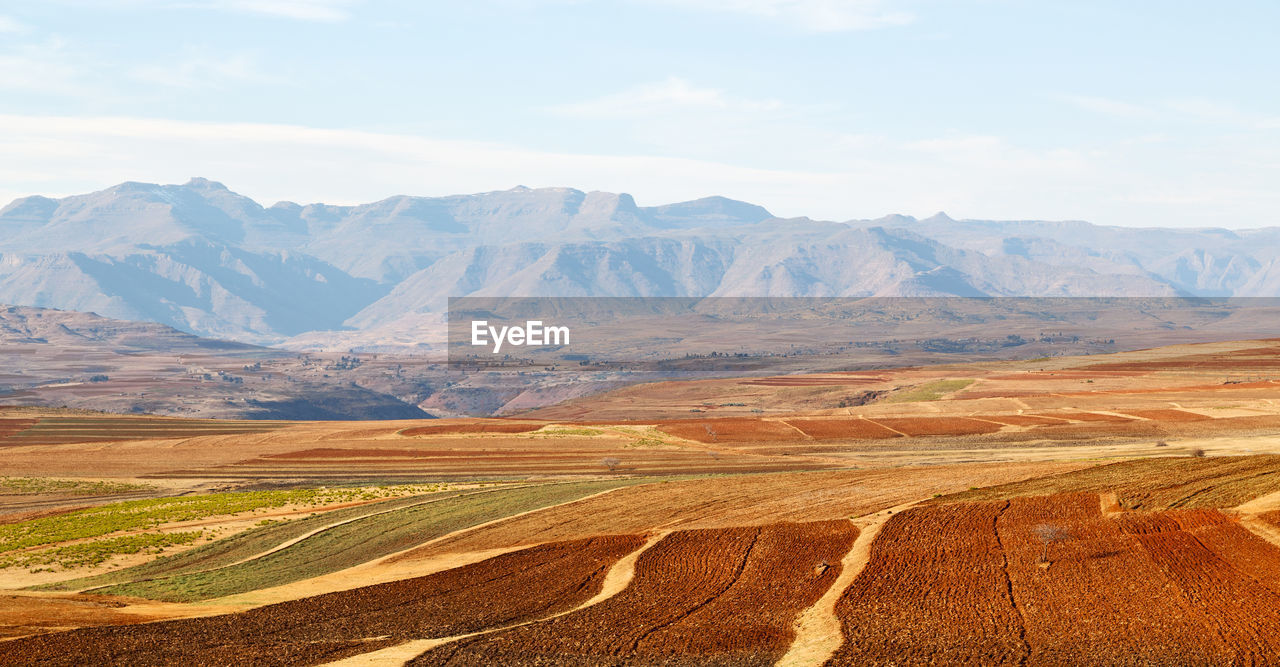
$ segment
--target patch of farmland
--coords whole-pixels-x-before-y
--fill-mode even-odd
[[[183,438],[213,435],[226,435],[262,433],[295,425],[291,422],[180,419],[153,417],[42,417],[22,430],[7,434],[0,433],[0,446],[67,444],[108,441]]]
[[[707,420],[674,421],[661,424],[657,428],[660,432],[703,443],[734,443],[802,440],[806,436],[782,422],[751,418],[720,418]]]
[[[807,386],[855,386],[879,383],[887,380],[882,377],[851,377],[829,376],[801,376],[782,376],[761,378],[739,381],[737,384],[751,386],[803,387]]]
[[[1201,421],[1213,419],[1209,416],[1177,409],[1147,409],[1143,410],[1135,409],[1125,409],[1124,413],[1129,415],[1157,421],[1170,422],[1186,422]]]
[[[90,628],[20,639],[3,645],[9,659],[22,664],[63,665],[125,665],[234,664],[281,665],[318,664],[374,650],[405,640],[445,637],[541,618],[579,606],[599,591],[610,566],[645,542],[639,536],[608,536],[573,542],[540,546],[436,574],[276,604],[228,615],[125,626]]]
[[[226,596],[289,583],[338,571],[403,550],[454,531],[519,513],[565,502],[636,482],[628,480],[604,481],[545,485],[471,493],[359,519],[316,534],[288,547],[248,561],[215,569],[115,585],[94,590],[95,593],[132,596],[165,601],[190,602]]]
[[[487,421],[455,422],[442,423],[410,428],[400,431],[400,435],[413,437],[417,436],[491,433],[502,434],[523,433],[535,431],[543,427],[546,423],[540,422],[516,422],[496,420]]]
[[[876,418],[875,422],[888,428],[910,436],[931,436],[972,435],[993,433],[1000,430],[1000,425],[978,420],[958,417],[903,417],[899,418]]]
[[[1003,424],[1017,426],[1027,426],[1060,425],[1065,422],[1061,419],[1055,419],[1051,417],[1030,415],[979,415],[972,418],[987,421],[992,421]]]
[[[893,517],[884,525],[871,548],[870,562],[836,604],[845,640],[831,660],[831,664],[904,663],[952,663],[1001,664],[1022,662],[1027,652],[1006,572],[1006,562],[994,526],[1008,503],[950,505],[910,510]]]
[[[934,502],[978,501],[1075,492],[1100,493],[1115,492],[1124,508],[1147,510],[1174,508],[1230,508],[1269,493],[1280,491],[1280,456],[1276,455],[1192,458],[1184,457],[1150,458],[1119,462],[1066,473],[962,492],[938,499]]]
[[[838,575],[840,559],[852,545],[858,530],[847,520],[801,524],[784,524],[747,528],[682,531],[671,534],[640,556],[631,585],[608,600],[554,619],[443,645],[425,654],[409,664],[506,665],[571,664],[665,664],[679,662],[771,665],[785,652],[794,637],[793,623],[798,614],[817,600]]]
[[[806,435],[816,440],[853,439],[882,439],[903,437],[899,434],[873,421],[851,417],[844,418],[826,418],[790,419],[785,422],[801,431]]]
[[[656,528],[711,528],[853,518],[937,494],[1092,466],[1091,462],[1003,463],[944,465],[915,468],[852,470],[754,475],[675,481],[642,485],[516,517],[397,556],[396,560],[410,560],[439,554],[473,552],[611,533],[643,533]]]
[[[837,605],[847,639],[832,664],[862,664],[868,662],[955,662],[1057,664],[1260,664],[1280,656],[1280,549],[1256,537],[1216,510],[1175,510],[1146,513],[1103,514],[1096,494],[1073,494],[922,507],[909,510],[889,520],[873,545],[870,563]]]
[[[303,518],[257,527],[174,555],[164,556],[150,562],[116,571],[42,586],[40,590],[61,591],[73,591],[192,573],[225,567],[256,556],[308,533],[332,524],[406,506],[461,495],[464,491],[450,491],[426,496],[411,496],[386,500],[334,510]]]
[[[1119,423],[1133,421],[1130,418],[1121,416],[1094,412],[1074,411],[1062,411],[1058,412],[1045,413],[1033,415],[1034,416],[1064,419],[1076,421],[1090,422]]]

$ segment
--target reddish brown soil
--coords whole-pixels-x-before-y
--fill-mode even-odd
[[[786,422],[808,436],[818,440],[857,439],[879,439],[901,437],[901,435],[870,420],[848,417],[827,419],[818,418],[808,419],[790,419]]]
[[[781,441],[803,439],[802,435],[785,423],[751,418],[721,418],[717,419],[666,422],[658,426],[658,430],[671,435],[704,443],[724,442],[728,443]]]
[[[545,426],[545,422],[514,422],[494,420],[440,423],[406,429],[399,433],[405,436],[444,435],[455,434],[494,433],[522,433],[535,431]]]
[[[874,421],[893,430],[912,436],[969,435],[992,433],[1000,430],[1001,425],[967,418],[949,417],[905,417],[903,418],[878,418]]]
[[[1086,422],[1120,423],[1133,420],[1126,417],[1092,412],[1068,411],[1058,412],[1038,414],[1033,416],[1054,417],[1064,419]]]
[[[1043,416],[1025,415],[980,415],[972,417],[975,419],[993,421],[1002,424],[1018,426],[1026,426],[1059,425],[1065,423],[1060,419],[1055,419]]]
[[[11,435],[19,433],[34,425],[39,421],[36,419],[0,419],[0,441]]]
[[[555,619],[443,645],[411,662],[416,665],[673,664],[772,665],[788,648],[794,636],[792,626],[798,613],[814,603],[838,576],[840,559],[851,547],[858,530],[846,520],[803,524],[780,524],[761,527],[684,531],[671,534],[639,557],[632,585],[608,600]]]
[[[262,607],[237,614],[118,627],[89,628],[16,640],[0,645],[8,661],[25,664],[62,665],[214,665],[241,664],[272,665],[316,664],[377,649],[404,640],[449,636],[540,618],[576,607],[600,591],[605,574],[616,561],[645,542],[642,537],[611,536],[531,548],[437,574]]]
[[[1194,510],[1104,515],[1096,495],[1078,494],[932,506],[910,510],[890,520],[873,545],[870,563],[837,605],[847,639],[833,660],[834,664],[899,663],[1166,664],[1254,664],[1271,662],[1280,650],[1280,549],[1259,539],[1216,510]]]
[[[835,377],[823,376],[817,377],[795,376],[784,376],[780,377],[771,377],[748,380],[739,382],[740,385],[757,386],[796,387],[811,386],[857,386],[884,382],[886,378],[876,377]]]
[[[1203,421],[1212,419],[1212,417],[1196,413],[1173,409],[1149,409],[1143,410],[1125,409],[1124,413],[1130,415],[1158,421],[1169,422],[1188,422]]]

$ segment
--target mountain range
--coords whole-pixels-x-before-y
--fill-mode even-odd
[[[205,178],[178,185],[124,183],[98,192],[55,199],[37,196],[19,199],[0,210],[0,303],[93,312],[112,318],[157,322],[203,336],[301,349],[411,347],[438,334],[448,296],[1280,296],[1280,227],[1236,231],[1213,227],[1182,229],[1110,227],[1078,222],[952,220],[942,213],[923,220],[900,215],[840,222],[777,218],[760,206],[719,197],[641,208],[630,195],[557,188],[526,189],[441,197],[400,196],[356,206],[282,202],[266,207]]]

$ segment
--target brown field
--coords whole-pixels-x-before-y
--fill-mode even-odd
[[[1280,339],[1176,346],[1111,355],[790,376],[678,381],[634,386],[506,418],[344,422],[225,422],[64,412],[0,413],[0,478],[20,478],[0,498],[0,545],[27,534],[20,521],[119,500],[217,491],[434,483],[389,502],[354,495],[338,504],[256,510],[245,515],[179,519],[106,535],[102,540],[190,529],[207,531],[198,543],[123,554],[93,565],[0,567],[0,629],[0,662],[19,664],[316,664],[350,658],[354,664],[933,664],[1279,664],[1280,643]],[[99,541],[53,536],[50,546],[73,551]],[[387,534],[392,546],[342,560]],[[115,495],[92,492],[97,482],[129,482]],[[439,492],[443,482],[446,505],[414,494]],[[80,479],[85,495],[57,491]],[[264,562],[282,564],[266,577]]]
[[[619,664],[691,661],[725,664],[772,664],[790,645],[793,621],[799,612],[813,603],[839,574],[833,566],[851,546],[858,530],[846,521],[676,532],[640,556],[631,585],[607,601],[555,619],[476,638],[456,641],[422,655],[410,664],[505,665],[562,663]]]
[[[971,504],[954,504],[907,511],[891,520],[876,538],[870,563],[837,605],[847,638],[832,662],[841,665],[891,661],[1074,664],[1106,657],[1106,662],[1156,664],[1245,664],[1280,656],[1280,591],[1267,587],[1245,569],[1267,574],[1272,583],[1280,563],[1280,550],[1256,537],[1225,516],[1210,510],[1103,515],[1096,495],[1080,494]],[[1060,531],[1046,541],[1046,529]]]
[[[614,536],[536,547],[433,575],[272,605],[236,614],[117,627],[93,628],[17,640],[0,645],[10,660],[27,663],[74,665],[147,665],[251,663],[265,665],[318,664],[409,639],[446,637],[548,616],[580,605],[598,591],[611,564],[642,545],[643,539],[629,536]]]
[[[477,421],[457,423],[451,422],[414,427],[402,430],[400,434],[406,436],[446,435],[480,433],[523,433],[537,430],[542,427],[544,423],[512,422],[496,420],[477,420]]]

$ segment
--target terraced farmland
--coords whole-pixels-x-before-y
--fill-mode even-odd
[[[793,636],[792,625],[799,612],[813,603],[839,574],[838,562],[856,538],[856,528],[844,521],[675,532],[641,555],[632,584],[617,595],[600,603],[554,619],[443,645],[409,663],[426,665],[659,664],[672,661],[729,664],[771,664],[785,652]]]
[[[220,567],[107,586],[92,592],[178,602],[206,600],[288,583],[335,572],[404,550],[454,531],[515,514],[565,502],[632,483],[629,479],[545,485],[477,492],[440,499],[362,518],[335,526],[285,548],[250,560]]]
[[[43,417],[33,420],[0,420],[0,446],[51,445],[111,441],[179,438],[214,435],[262,433],[291,426],[292,422],[213,420],[204,420],[149,417]]]
[[[638,536],[614,536],[536,547],[434,575],[292,601],[228,615],[117,627],[90,628],[17,640],[2,645],[6,659],[23,664],[62,665],[126,665],[229,664],[282,665],[316,664],[365,652],[406,640],[450,636],[544,617],[571,609],[598,593],[610,565],[644,543]]]
[[[1100,493],[1115,492],[1122,507],[1137,510],[1154,510],[1170,508],[1227,508],[1236,506],[1260,496],[1280,491],[1280,455],[1244,456],[1230,456],[1197,458],[1179,457],[1144,459],[1119,462],[1066,473],[957,493],[937,500],[941,502],[975,501],[1077,492]]]
[[[1215,510],[1174,510],[1165,512],[1104,514],[1096,494],[1076,494],[933,506],[910,510],[890,519],[873,545],[871,560],[837,605],[846,639],[831,664],[899,662],[953,662],[1069,664],[1098,661],[1141,664],[1259,664],[1280,656],[1280,551]]]

